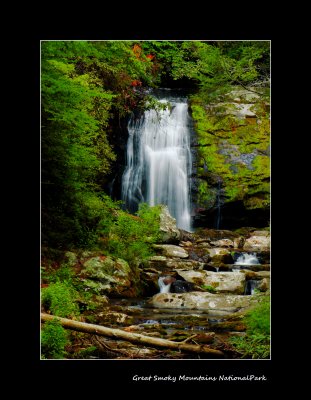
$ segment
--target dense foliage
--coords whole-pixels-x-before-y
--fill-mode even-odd
[[[140,205],[137,216],[130,215],[126,212],[120,211],[115,222],[111,227],[110,236],[108,240],[108,249],[110,253],[129,262],[131,264],[139,264],[139,261],[142,261],[153,255],[152,244],[157,241],[159,233],[159,222],[160,206],[151,207],[144,203]]]
[[[69,343],[68,338],[68,334],[57,319],[53,319],[53,320],[46,322],[42,330],[41,337],[41,354],[42,358],[63,359],[66,353],[65,346]]]
[[[44,244],[60,248],[68,248],[72,246],[87,247],[96,241],[101,224],[114,207],[102,190],[116,156],[112,146],[111,136],[114,122],[136,110],[152,107],[156,104],[144,89],[167,83],[185,79],[198,89],[200,101],[208,102],[221,93],[225,93],[232,84],[263,86],[269,75],[269,42],[244,41],[240,42],[163,41],[43,41],[41,52],[42,133],[41,138],[42,156],[42,240]]]

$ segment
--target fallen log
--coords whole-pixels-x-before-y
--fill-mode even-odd
[[[41,313],[41,321],[50,321],[55,318],[60,321],[64,328],[86,333],[105,336],[115,339],[128,341],[132,343],[140,344],[154,347],[158,347],[171,349],[200,354],[208,354],[217,358],[223,358],[224,354],[222,351],[210,348],[209,346],[203,345],[195,345],[182,342],[176,342],[165,339],[142,335],[142,334],[126,332],[120,329],[115,329],[97,325],[72,320],[65,318],[58,317],[44,313]]]

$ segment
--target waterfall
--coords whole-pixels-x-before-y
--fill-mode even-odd
[[[235,264],[242,265],[256,265],[260,264],[256,255],[256,253],[252,253],[248,254],[246,253],[242,253],[238,258],[235,263]]]
[[[190,134],[187,98],[178,98],[166,95],[161,97],[160,102],[164,103],[169,102],[170,106],[164,110],[157,111],[152,109],[145,112],[142,117],[137,119],[131,118],[128,125],[129,136],[127,146],[127,165],[122,178],[122,199],[127,209],[132,212],[137,210],[139,203],[146,202],[151,206],[159,204],[167,205],[170,213],[176,219],[177,227],[191,232],[190,197],[191,157],[190,146]]]

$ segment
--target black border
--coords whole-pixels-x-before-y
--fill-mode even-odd
[[[154,386],[164,386],[168,389],[176,390],[177,386],[182,389],[195,386],[203,393],[208,394],[211,389],[222,387],[231,390],[238,387],[243,390],[247,387],[249,396],[256,387],[265,388],[275,380],[273,372],[278,356],[274,341],[274,332],[272,336],[272,360],[132,360],[102,360],[86,361],[72,360],[64,361],[40,360],[39,348],[40,344],[40,317],[40,300],[38,294],[38,287],[40,276],[40,132],[39,124],[40,114],[39,104],[40,100],[40,40],[71,40],[75,39],[88,40],[124,40],[129,39],[152,40],[272,40],[273,58],[274,59],[274,41],[268,29],[270,16],[266,15],[263,32],[258,33],[258,26],[251,21],[235,20],[233,27],[220,25],[215,30],[207,19],[204,26],[200,20],[196,29],[188,29],[189,19],[199,18],[200,10],[194,15],[188,15],[182,20],[176,15],[175,26],[162,25],[161,20],[149,21],[149,15],[144,17],[148,24],[140,23],[120,31],[119,21],[113,20],[116,25],[113,29],[98,25],[98,21],[93,21],[91,29],[88,24],[78,25],[73,30],[62,18],[55,20],[50,25],[40,20],[40,26],[27,42],[20,54],[19,58],[24,60],[23,64],[18,66],[18,72],[24,82],[23,89],[29,102],[27,111],[23,115],[26,135],[21,142],[26,144],[21,153],[29,149],[26,156],[27,170],[25,179],[19,181],[19,191],[23,193],[23,203],[25,211],[23,225],[28,231],[22,230],[22,239],[29,239],[22,254],[27,255],[24,274],[26,287],[27,309],[34,311],[27,314],[25,319],[27,330],[22,341],[23,350],[22,361],[31,374],[31,380],[46,379],[50,382],[56,382],[83,391],[85,385],[92,394],[93,383],[98,379],[104,396],[108,388],[112,387],[120,389],[131,388],[145,390]],[[211,376],[228,375],[245,376],[250,375],[265,376],[268,380],[259,382],[240,381],[224,382],[189,381],[176,383],[164,382],[135,382],[131,379],[135,374],[147,376],[151,375],[192,376],[207,375]],[[273,281],[272,310],[274,309],[275,287]],[[212,13],[207,13],[206,18],[213,19]],[[275,84],[272,73],[273,89]],[[49,392],[55,391],[49,386]],[[32,235],[27,232],[33,229]]]

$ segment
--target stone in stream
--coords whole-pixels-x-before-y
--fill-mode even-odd
[[[262,292],[264,292],[269,291],[270,287],[270,271],[260,271],[256,272],[252,271],[242,270],[241,272],[245,274],[245,276],[248,281],[251,280],[257,281],[256,289],[257,289]]]
[[[159,232],[161,240],[161,242],[166,243],[175,243],[179,241],[181,237],[181,234],[179,230],[176,225],[176,219],[171,216],[169,212],[168,207],[164,205],[161,206],[160,219],[160,228]]]
[[[246,239],[243,248],[244,251],[269,251],[270,249],[270,235],[266,236],[258,235],[252,235],[251,237]]]
[[[193,260],[179,259],[175,258],[175,259],[164,257],[166,256],[154,256],[149,259],[148,263],[148,267],[151,268],[155,269],[159,271],[167,270],[180,269],[203,269],[205,263],[197,261]]]
[[[238,294],[242,295],[244,292],[246,279],[245,274],[239,272],[235,273],[231,272],[213,272],[205,270],[203,271],[178,271],[178,274],[187,281],[201,286],[205,285],[214,287],[215,292],[220,293],[229,293]]]
[[[178,246],[166,244],[162,245],[154,245],[153,247],[157,250],[162,253],[162,255],[169,257],[186,258],[190,257],[189,256],[188,252],[183,248]]]
[[[218,262],[228,264],[232,264],[233,262],[233,258],[229,250],[228,250],[224,248],[212,248],[210,249],[206,249],[207,252],[210,256],[213,263]]]
[[[234,242],[232,240],[228,239],[219,239],[221,240],[212,241],[209,243],[213,246],[218,247],[234,247]]]
[[[244,308],[249,307],[254,301],[252,296],[234,295],[216,294],[197,292],[189,292],[187,293],[160,293],[153,296],[147,303],[151,306],[161,308],[191,309],[205,310],[208,311],[220,310],[228,313],[232,313]]]

